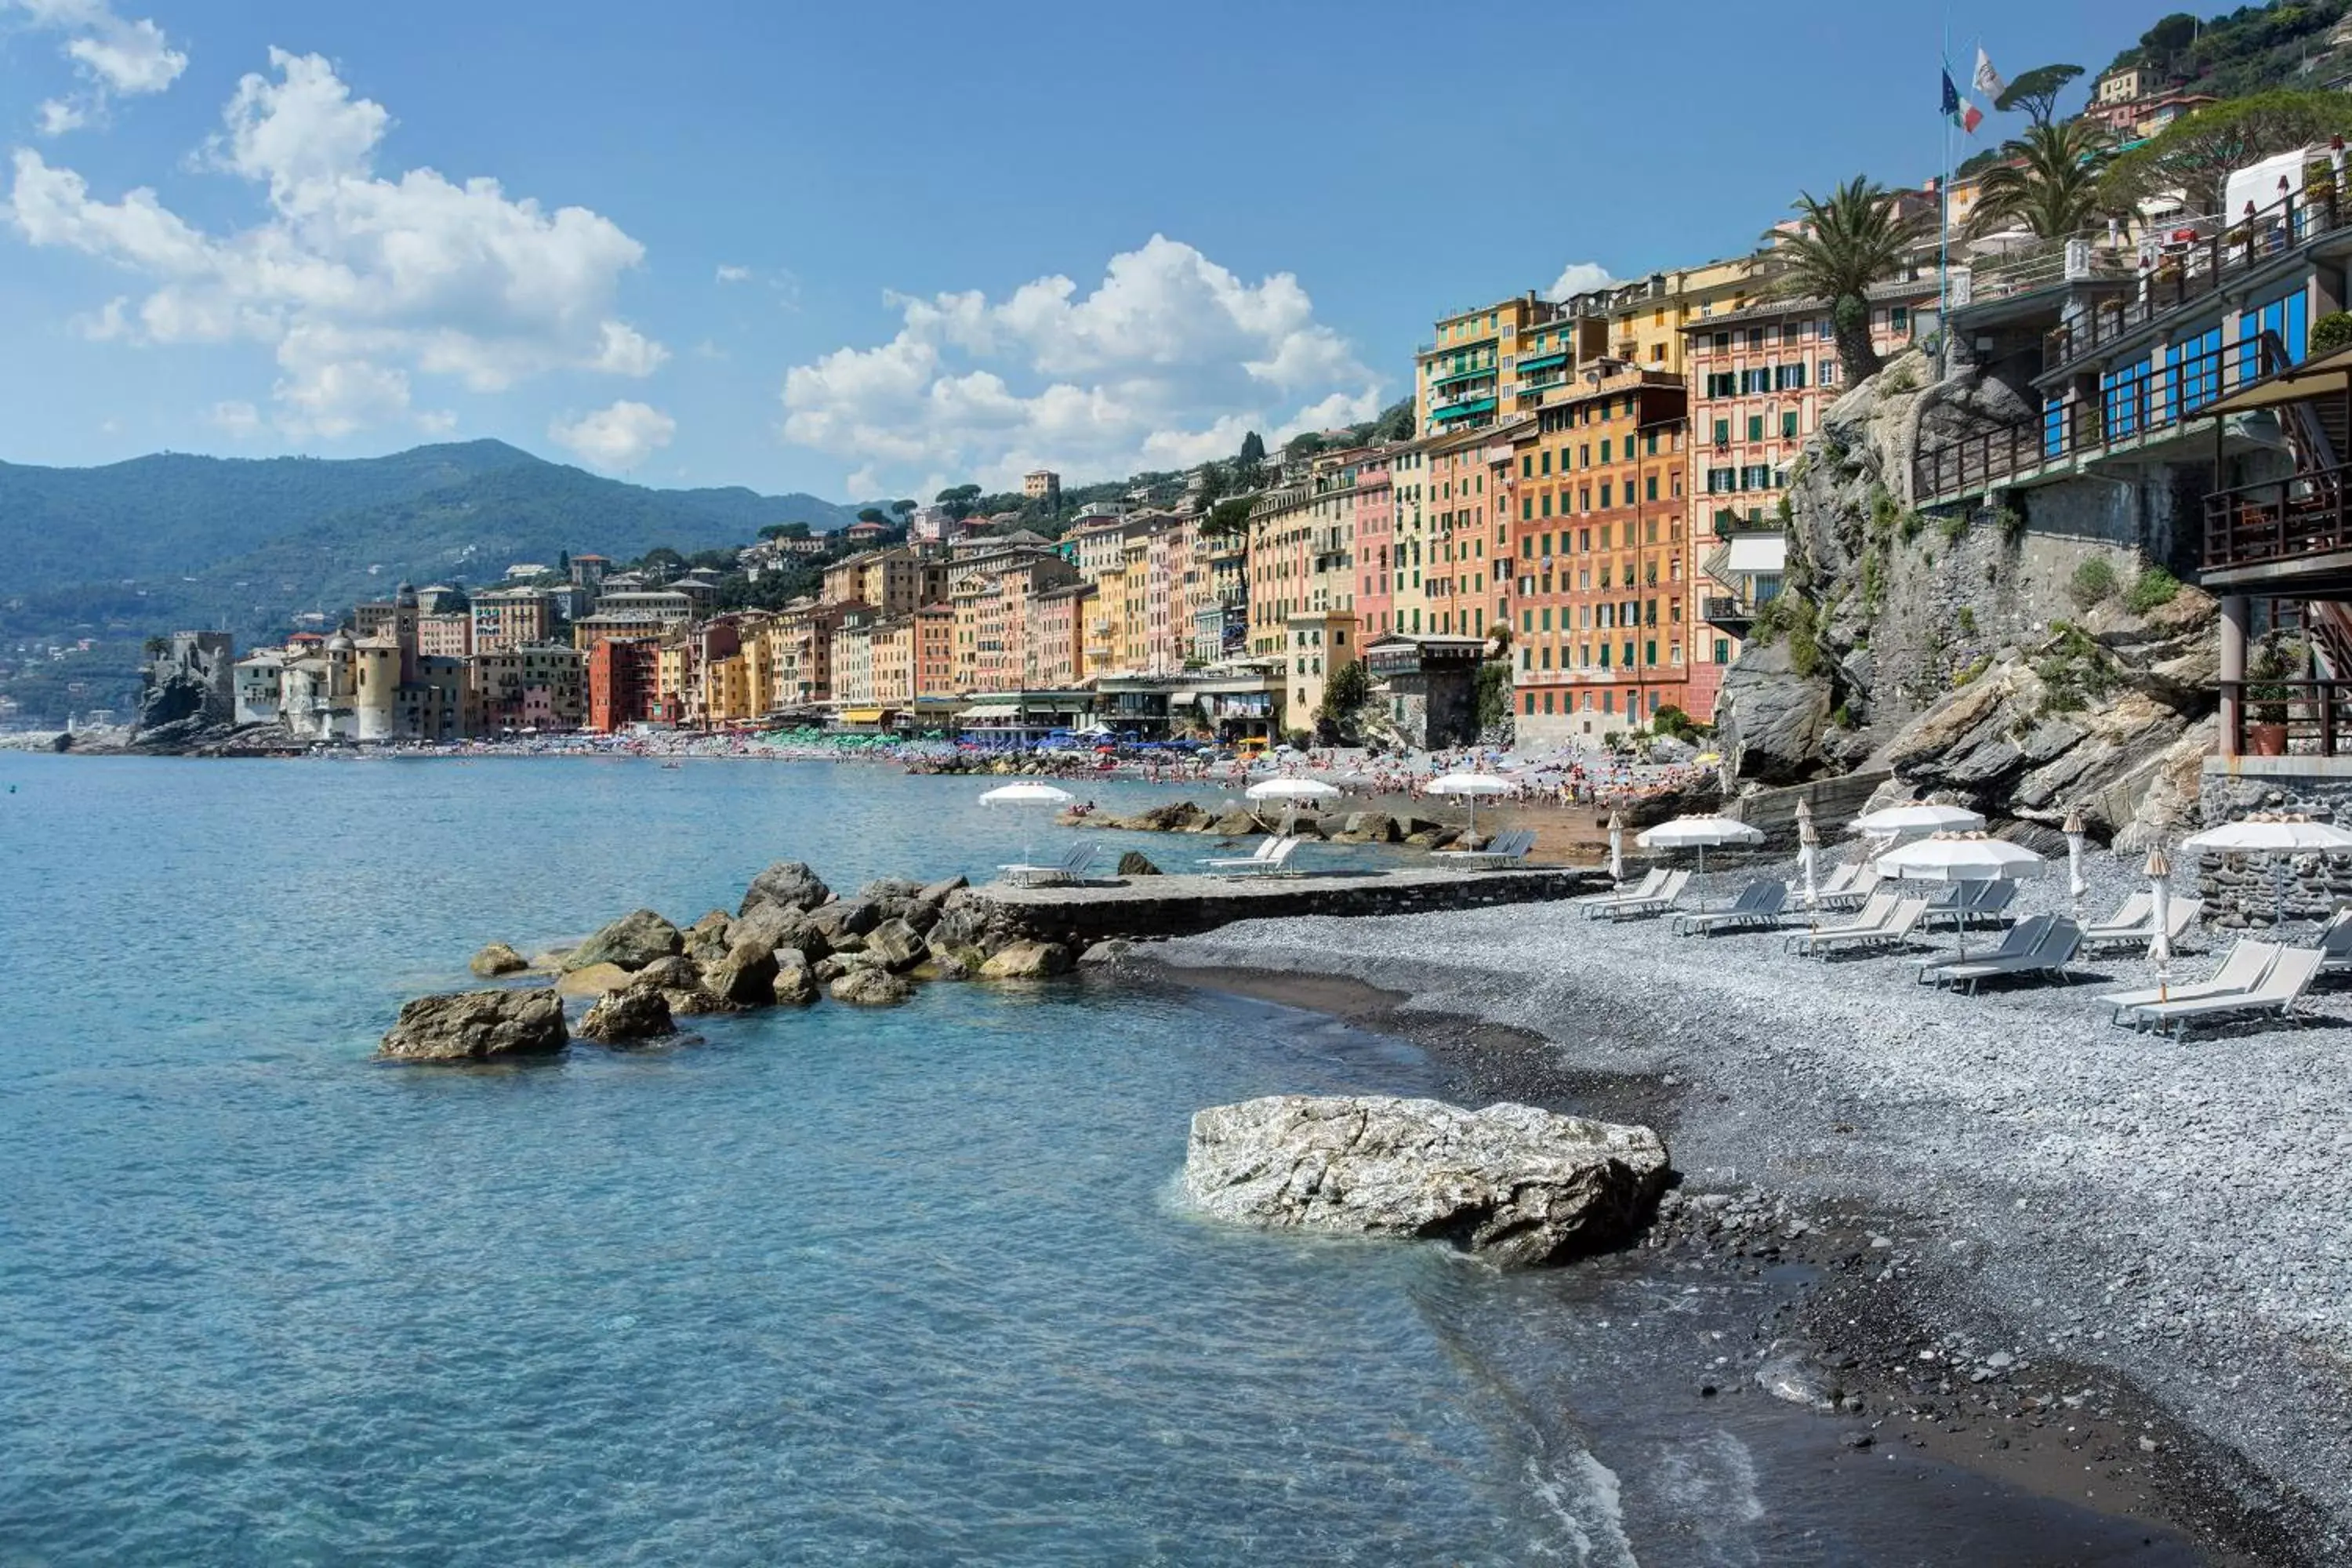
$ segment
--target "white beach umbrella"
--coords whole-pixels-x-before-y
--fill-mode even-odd
[[[2352,852],[2352,834],[2331,824],[2297,815],[2281,814],[2256,814],[2184,838],[2180,847],[2189,850],[2266,854],[2273,856],[2277,896],[2276,921],[2284,923],[2288,857],[2298,853]]]
[[[1696,815],[1678,817],[1643,831],[1635,840],[1642,847],[1664,849],[1696,847],[1699,852],[1698,872],[1705,874],[1705,849],[1711,845],[1761,843],[1765,836],[1760,830],[1744,822],[1712,815]]]
[[[982,806],[1051,807],[1067,805],[1076,799],[1073,795],[1055,786],[1033,781],[1024,781],[988,790],[979,798]],[[1024,842],[1022,858],[1024,865],[1031,860],[1031,846]]]
[[[1884,808],[1856,817],[1848,826],[1851,832],[1880,837],[1982,829],[1986,819],[1979,813],[1955,805],[1912,803]]]
[[[2170,955],[2168,930],[2169,864],[2159,842],[2151,847],[2144,866],[2144,872],[2149,878],[2153,931],[2150,945],[2150,958],[2156,969],[2160,1000],[2168,987]]]
[[[1277,800],[1286,803],[1280,826],[1286,836],[1294,829],[1297,803],[1302,800],[1320,801],[1335,798],[1342,793],[1337,786],[1311,779],[1276,777],[1253,784],[1244,792],[1245,797],[1254,800]]]
[[[2083,870],[2084,826],[2079,804],[2070,807],[2062,829],[2066,838],[2069,872],[2069,893],[2074,917],[2079,924],[2083,916],[2083,902],[2087,888]]]
[[[1810,914],[1818,908],[1817,875],[1819,835],[1808,801],[1800,800],[1797,808],[1800,845],[1800,859],[1803,880],[1804,901]]]
[[[1882,878],[1965,884],[2038,877],[2046,863],[2041,856],[2023,847],[1978,832],[1945,832],[1899,847],[1879,857],[1875,864]],[[1965,958],[1966,915],[1958,920],[1959,953]]]
[[[1623,879],[1623,823],[1621,814],[1613,809],[1607,823],[1607,834],[1609,848],[1609,872],[1613,883],[1622,884]]]
[[[1469,819],[1468,832],[1475,837],[1475,800],[1479,795],[1496,796],[1508,793],[1510,786],[1507,781],[1486,773],[1458,772],[1440,775],[1431,780],[1424,787],[1428,794],[1465,797],[1468,804]]]

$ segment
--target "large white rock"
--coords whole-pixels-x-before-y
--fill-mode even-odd
[[[1668,1153],[1654,1131],[1566,1116],[1512,1102],[1472,1111],[1434,1100],[1381,1097],[1276,1096],[1200,1110],[1192,1120],[1184,1183],[1192,1203],[1216,1217],[1265,1226],[1444,1239],[1500,1264],[1556,1263],[1609,1247],[1626,1237],[1650,1212],[1668,1173]]]

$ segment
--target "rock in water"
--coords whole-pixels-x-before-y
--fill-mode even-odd
[[[427,995],[404,1004],[394,1027],[381,1040],[379,1057],[421,1062],[479,1061],[558,1052],[568,1043],[562,1002],[551,988],[493,990]]]
[[[772,988],[775,1001],[782,1005],[804,1005],[814,1002],[818,995],[818,988],[812,967],[798,952],[786,949],[790,962],[780,962],[779,971]]]
[[[759,904],[771,902],[806,911],[823,905],[831,895],[828,888],[804,862],[781,861],[772,864],[754,878],[739,909],[739,914],[749,915]]]
[[[929,949],[922,936],[904,919],[895,919],[877,927],[866,939],[866,952],[880,958],[885,966],[894,971],[906,971],[923,962],[929,955]]]
[[[480,949],[469,962],[469,971],[478,977],[494,978],[528,970],[530,963],[519,952],[504,942],[491,942]]]
[[[1201,1110],[1192,1120],[1184,1181],[1192,1200],[1213,1216],[1261,1226],[1444,1239],[1501,1265],[1559,1263],[1613,1245],[1632,1233],[1653,1207],[1669,1170],[1666,1150],[1652,1130],[1569,1117],[1511,1102],[1471,1111],[1433,1100],[1376,1097],[1277,1096]]]
[[[699,964],[715,963],[723,959],[736,940],[732,932],[733,921],[722,910],[713,910],[684,931],[684,953]]]
[[[923,887],[916,896],[919,901],[935,906],[944,903],[949,895],[969,886],[968,879],[960,874]]]
[[[1017,941],[986,960],[978,973],[985,980],[1045,978],[1067,973],[1073,966],[1069,951],[1058,944]]]
[[[653,910],[640,909],[597,931],[565,958],[564,968],[571,972],[599,963],[614,963],[625,970],[639,970],[659,959],[683,952],[683,937],[675,926]]]
[[[767,1006],[775,1001],[774,983],[780,970],[775,947],[755,937],[737,942],[721,961],[705,965],[700,972],[700,982],[707,990],[729,1002],[746,1006]]]
[[[1158,876],[1163,873],[1148,856],[1139,851],[1130,850],[1122,854],[1117,865],[1116,874],[1124,877]]]
[[[861,1005],[890,1005],[906,1001],[914,994],[914,987],[902,978],[878,968],[858,968],[842,974],[831,983],[828,992],[836,1001]]]
[[[647,986],[607,994],[592,1006],[578,1026],[580,1037],[610,1044],[665,1037],[677,1032],[670,1008],[661,990]]]

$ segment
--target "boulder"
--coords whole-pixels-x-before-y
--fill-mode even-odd
[[[787,948],[780,959],[778,972],[772,988],[775,1003],[783,1005],[803,1005],[814,1003],[819,995],[818,984],[812,966],[796,952]]]
[[[713,910],[684,931],[684,953],[698,963],[712,963],[723,959],[735,942],[730,931],[734,921],[722,910]]]
[[[836,948],[844,946],[844,939],[854,936],[862,937],[883,922],[886,915],[874,904],[861,899],[824,905],[810,914],[810,925]]]
[[[625,978],[625,985],[666,990],[696,988],[702,984],[701,968],[695,961],[682,954],[661,959]]]
[[[632,987],[625,991],[608,993],[592,1006],[578,1026],[580,1037],[610,1044],[665,1037],[677,1032],[670,1008],[663,993],[652,987]]]
[[[772,1005],[775,997],[774,984],[780,970],[775,947],[756,938],[738,942],[721,961],[703,966],[699,974],[703,987],[726,1001],[743,1006]]]
[[[729,1001],[698,983],[688,986],[645,988],[658,991],[672,1015],[681,1016],[738,1012],[745,1010],[743,1005]]]
[[[1820,744],[1834,707],[1832,682],[1822,675],[1800,676],[1795,672],[1788,640],[1765,646],[1751,642],[1724,677],[1717,706],[1717,726],[1721,750],[1738,776],[1772,785],[1801,784],[1819,774],[1823,765]]]
[[[811,915],[788,906],[771,902],[761,904],[732,924],[730,946],[755,941],[773,950],[795,950],[813,961],[830,952],[830,945]]]
[[[675,926],[653,910],[639,909],[595,931],[566,957],[563,966],[568,973],[601,963],[612,963],[627,970],[638,970],[660,958],[682,952],[683,936]]]
[[[810,969],[814,981],[821,984],[828,984],[849,973],[849,966],[841,957],[830,956],[815,961]]]
[[[394,1026],[381,1038],[379,1057],[418,1062],[463,1062],[549,1054],[562,1050],[568,1039],[561,1000],[552,988],[503,989],[427,995],[404,1005]]]
[[[599,963],[559,975],[555,984],[556,992],[562,996],[597,997],[609,991],[625,988],[632,981],[632,973],[615,964]]]
[[[1237,806],[1216,818],[1210,830],[1221,837],[1236,837],[1255,835],[1264,830],[1255,816],[1247,810]]]
[[[894,972],[903,972],[922,962],[929,953],[923,937],[903,919],[896,919],[878,926],[866,939],[866,952],[880,960],[883,966]]]
[[[832,895],[826,886],[804,862],[781,860],[771,865],[753,879],[739,909],[739,914],[748,914],[760,904],[771,902],[803,910],[812,910],[824,904]]]
[[[989,980],[1045,978],[1067,973],[1073,965],[1068,949],[1055,943],[1016,941],[988,958],[979,970],[981,978]]]
[[[830,984],[829,993],[835,1000],[858,1005],[891,1005],[908,1000],[914,994],[914,986],[903,978],[879,968],[860,968],[840,975]]]
[[[960,874],[925,886],[919,890],[916,897],[920,903],[935,906],[943,904],[950,894],[969,887],[968,879]]]
[[[1076,961],[1079,967],[1114,967],[1124,962],[1131,951],[1133,944],[1122,940],[1113,939],[1096,942],[1086,949]]]
[[[935,952],[930,958],[909,973],[913,979],[953,982],[969,981],[973,975],[973,968],[956,954]]]
[[[520,952],[506,943],[494,942],[484,946],[469,960],[468,968],[475,975],[484,978],[494,978],[528,970],[531,965]]]
[[[1343,821],[1343,832],[1360,842],[1393,843],[1400,837],[1396,819],[1385,813],[1366,811],[1349,814]]]
[[[1648,1128],[1603,1123],[1507,1102],[1474,1111],[1433,1100],[1375,1097],[1276,1096],[1202,1110],[1193,1117],[1184,1175],[1191,1201],[1213,1216],[1264,1226],[1442,1239],[1501,1265],[1558,1263],[1616,1245],[1644,1222],[1670,1170],[1663,1142]]]
[[[1116,867],[1117,874],[1124,877],[1158,876],[1162,874],[1160,868],[1147,856],[1139,851],[1130,850],[1122,854]]]

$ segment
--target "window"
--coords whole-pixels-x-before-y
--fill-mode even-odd
[[[1754,368],[1739,372],[1739,390],[1742,395],[1763,394],[1770,390],[1771,371],[1765,368]]]
[[[1727,446],[1730,438],[1730,423],[1728,419],[1719,418],[1713,423],[1713,444],[1718,447]]]
[[[1816,368],[1818,384],[1824,387],[1839,384],[1841,378],[1841,369],[1838,360],[1824,358],[1818,362]]]
[[[1799,436],[1799,413],[1794,410],[1787,410],[1782,412],[1780,434],[1783,440],[1793,440]]]
[[[1659,500],[1657,475],[1652,474],[1645,478],[1645,500],[1649,501]]]
[[[1532,716],[1536,710],[1536,694],[1530,691],[1524,694],[1524,713]]]
[[[1763,437],[1764,416],[1760,415],[1752,415],[1748,417],[1747,426],[1747,439],[1751,442],[1760,441]]]
[[[1801,390],[1806,383],[1806,367],[1802,361],[1777,366],[1774,372],[1774,386],[1776,391]]]
[[[1890,329],[1898,333],[1908,332],[1910,323],[1910,312],[1907,307],[1896,306],[1892,308],[1889,313]]]
[[[1612,484],[1604,480],[1600,486],[1600,505],[1602,510],[1608,510],[1612,505]]]

